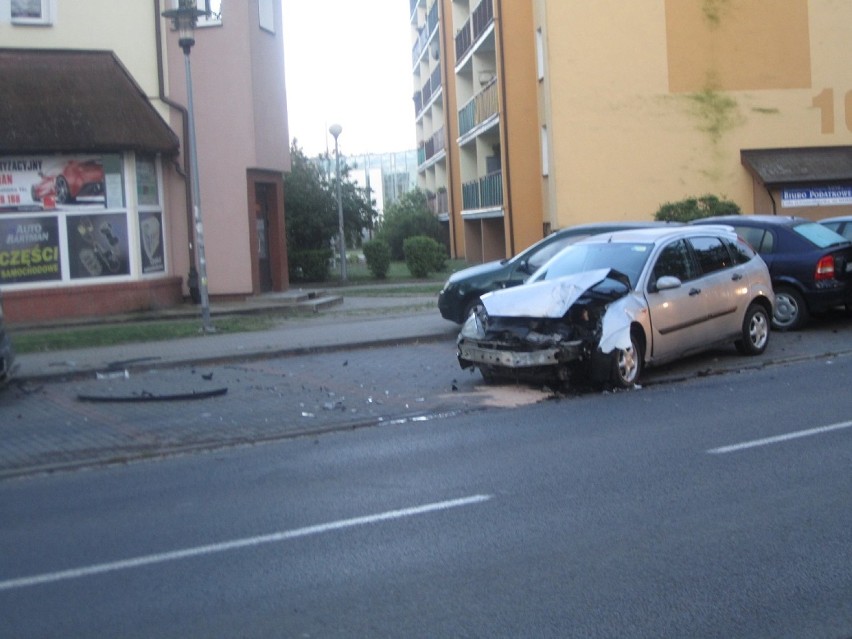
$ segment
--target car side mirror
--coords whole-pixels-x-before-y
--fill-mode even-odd
[[[678,278],[674,276],[662,276],[656,281],[655,286],[655,291],[669,290],[678,288],[682,285],[682,281]]]

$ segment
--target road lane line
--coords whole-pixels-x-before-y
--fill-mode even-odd
[[[429,513],[481,503],[491,499],[493,495],[473,495],[473,496],[380,513],[264,535],[162,553],[155,554],[50,573],[0,581],[0,591],[10,590],[100,574],[228,551],[278,542],[360,526],[421,515]]]
[[[763,446],[779,443],[799,438],[820,434],[852,427],[852,421],[848,421],[827,426],[794,432],[783,435],[756,440],[741,443],[707,450],[706,452],[710,454],[723,454]]]

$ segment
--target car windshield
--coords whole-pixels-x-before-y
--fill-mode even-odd
[[[652,245],[643,243],[605,242],[607,243],[583,243],[569,246],[544,265],[530,277],[530,282],[556,278],[603,268],[611,268],[619,271],[628,277],[632,287],[636,285],[640,274],[651,253]]]
[[[820,248],[824,248],[849,241],[841,235],[819,223],[804,223],[793,227],[794,231]]]

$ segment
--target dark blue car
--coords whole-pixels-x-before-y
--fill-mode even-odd
[[[795,330],[805,325],[811,314],[852,303],[852,242],[826,227],[810,220],[798,217],[767,215],[744,215],[740,216],[721,216],[697,220],[691,224],[724,224],[730,226],[759,253],[769,268],[776,299],[773,326],[780,330]]]

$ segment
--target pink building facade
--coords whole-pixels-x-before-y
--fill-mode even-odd
[[[191,202],[187,142],[184,56],[169,21],[160,14],[173,6],[172,0],[142,0],[128,4],[101,0],[0,1],[0,118],[9,125],[0,132],[0,285],[8,322],[25,323],[68,317],[95,316],[173,306],[193,296],[189,275],[198,258]],[[288,289],[283,174],[290,169],[280,2],[269,0],[212,2],[218,14],[200,20],[190,55],[197,140],[201,216],[203,220],[208,288],[211,299],[235,298]]]

